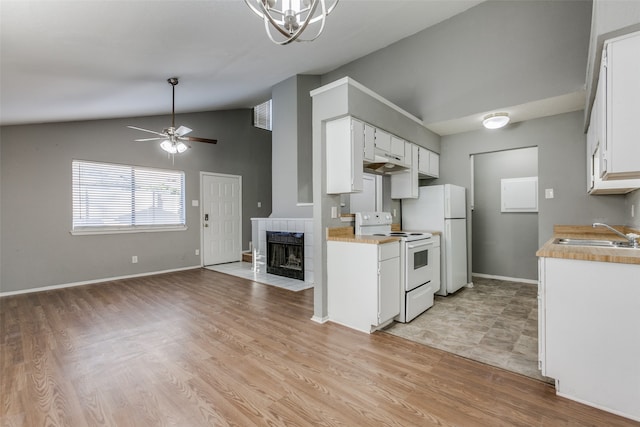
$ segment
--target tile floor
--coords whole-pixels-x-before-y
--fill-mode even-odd
[[[537,285],[473,277],[474,288],[463,288],[455,294],[446,297],[436,296],[434,306],[407,324],[394,323],[384,331],[465,357],[522,374],[543,381],[552,382],[552,380],[542,376],[537,368],[537,354],[538,350],[537,337],[538,322],[537,309]]]
[[[253,281],[286,289],[293,291],[299,291],[312,288],[314,284],[298,280],[284,277],[263,272],[254,272],[252,269],[252,263],[246,262],[233,262],[231,263],[221,264],[205,267],[205,268],[243,278]]]

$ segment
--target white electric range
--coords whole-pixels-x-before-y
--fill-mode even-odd
[[[394,319],[400,322],[408,322],[432,306],[435,292],[440,289],[440,241],[439,236],[434,236],[430,233],[417,231],[391,231],[392,217],[390,213],[384,212],[360,212],[355,214],[355,235],[361,235],[388,236],[397,237],[401,240],[400,245],[400,265],[401,301],[400,314]]]

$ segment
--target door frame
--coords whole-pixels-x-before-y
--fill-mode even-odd
[[[199,187],[200,185],[199,195],[200,199],[199,204],[199,223],[200,231],[199,235],[200,245],[200,266],[204,268],[204,206],[203,202],[204,196],[204,187],[203,182],[205,177],[218,177],[237,178],[239,183],[239,210],[240,218],[239,237],[241,249],[241,254],[243,250],[242,247],[243,210],[242,199],[242,175],[227,174],[211,172],[206,172],[200,171]],[[241,261],[242,259],[242,253],[241,255]]]

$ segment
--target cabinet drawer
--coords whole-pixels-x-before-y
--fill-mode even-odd
[[[392,258],[399,257],[399,242],[392,243],[387,243],[378,245],[378,260],[381,261]]]

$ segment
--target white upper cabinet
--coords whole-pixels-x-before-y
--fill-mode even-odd
[[[601,70],[600,80],[604,79],[605,85],[605,138],[601,147],[603,159],[601,171],[603,178],[607,180],[616,179],[640,178],[640,136],[638,123],[640,116],[640,32],[635,32],[606,42],[603,54],[604,77]]]
[[[607,42],[604,50],[600,73],[586,137],[587,165],[587,187],[590,194],[622,194],[631,192],[640,187],[640,140],[637,131],[633,134],[634,123],[640,115],[640,36],[631,37],[627,36]],[[622,52],[613,46],[620,47],[617,43],[633,40],[636,54],[632,59],[624,58],[630,45],[625,45]],[[628,72],[636,73],[634,81],[629,77]],[[622,57],[627,61],[616,60]],[[634,118],[628,114],[635,114]]]
[[[439,155],[426,149],[422,147],[418,147],[418,172],[420,176],[425,177],[435,178],[439,177]]]
[[[359,192],[363,190],[363,166],[364,123],[349,116],[326,122],[326,150],[327,172],[326,190],[327,194],[337,194]]]
[[[394,199],[418,198],[419,194],[418,165],[418,152],[419,148],[416,144],[411,144],[410,150],[407,154],[407,161],[410,165],[409,169],[403,171],[399,173],[395,173],[391,175],[391,198]]]
[[[366,161],[373,162],[375,159],[375,131],[376,131],[375,127],[365,123],[364,126],[364,146],[363,159]]]
[[[391,135],[383,130],[375,128],[375,148],[385,153],[391,153]]]
[[[391,148],[389,154],[399,161],[403,164],[409,164],[405,160],[405,141],[393,135],[391,137]],[[406,153],[406,156],[410,156],[410,153]]]

